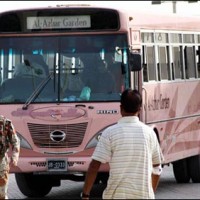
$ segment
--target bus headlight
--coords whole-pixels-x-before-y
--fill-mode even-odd
[[[96,134],[95,135],[88,143],[89,144],[87,144],[85,149],[93,148],[96,147],[97,144],[100,139],[101,136],[103,131],[109,127],[110,126],[115,125],[113,124],[109,125],[108,127],[106,127],[100,131]]]
[[[23,148],[28,149],[32,149],[31,145],[30,145],[27,141],[21,134],[17,133],[17,135],[20,140],[20,147]]]
[[[99,132],[88,142],[87,146],[86,144],[86,149],[97,147],[96,146],[100,138],[103,131],[103,130]]]

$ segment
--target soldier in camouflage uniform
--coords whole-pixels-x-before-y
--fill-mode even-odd
[[[8,179],[9,171],[11,166],[17,166],[18,158],[19,158],[20,146],[20,142],[19,138],[18,138],[13,125],[11,121],[0,115],[0,199],[7,199]],[[10,159],[8,156],[8,152],[11,145],[12,154]]]

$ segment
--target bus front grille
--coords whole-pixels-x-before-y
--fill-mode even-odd
[[[35,145],[40,148],[74,148],[80,146],[83,140],[87,127],[88,123],[70,124],[54,125],[50,125],[38,124],[28,123],[28,127],[32,138]]]

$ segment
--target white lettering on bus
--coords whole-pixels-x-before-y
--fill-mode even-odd
[[[118,114],[118,111],[116,110],[97,110],[97,114]]]

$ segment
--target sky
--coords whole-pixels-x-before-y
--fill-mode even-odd
[[[200,17],[200,1],[195,3],[188,3],[188,1],[174,1],[176,2],[175,11],[172,2],[173,1],[164,1],[159,5],[152,5],[151,1],[1,1],[0,4],[1,4],[0,9],[1,11],[5,11],[11,9],[30,8],[28,7],[53,6],[67,4],[86,4],[101,5],[105,6],[108,5],[109,7],[118,8],[129,9],[133,9],[152,12],[163,13],[172,13],[176,11],[177,14],[186,15],[199,15]]]

